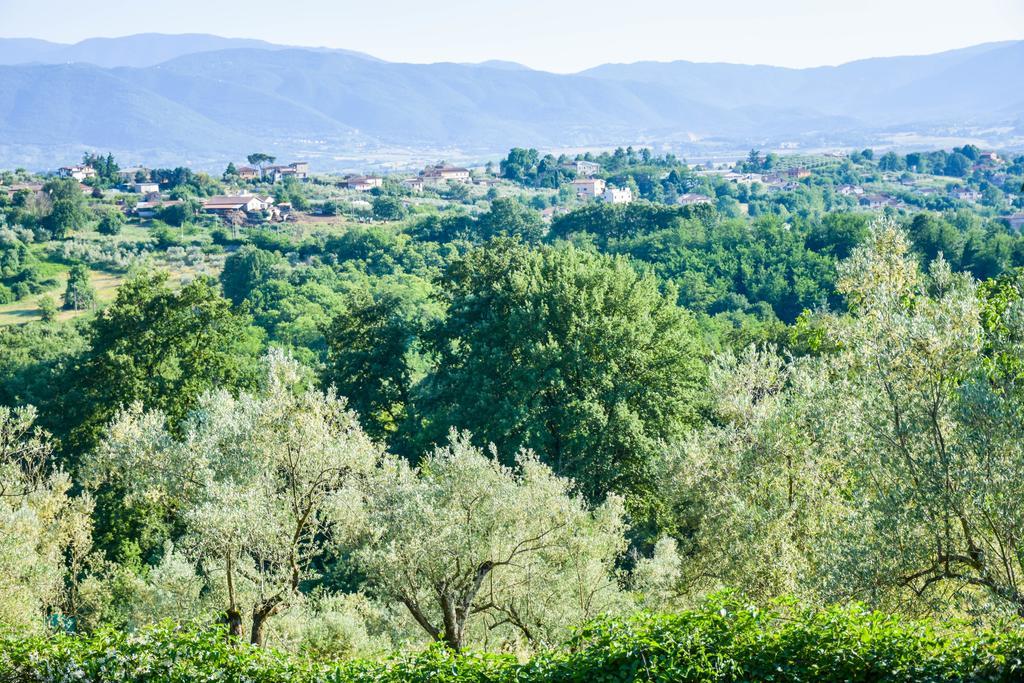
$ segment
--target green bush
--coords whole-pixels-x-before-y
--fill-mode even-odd
[[[639,615],[628,619],[604,619],[586,626],[563,649],[542,653],[524,664],[509,655],[455,654],[438,645],[417,653],[379,661],[315,662],[303,657],[228,643],[221,630],[181,628],[165,623],[132,635],[107,630],[86,638],[63,635],[37,639],[0,640],[0,680],[17,682],[66,681],[121,683],[152,681],[180,682],[200,680],[358,683],[403,681],[525,683],[613,683],[633,681],[706,682],[772,681],[782,682],[847,681],[908,683],[920,681],[1024,681],[1024,628],[1020,624],[997,631],[975,631],[961,624],[909,621],[856,607],[812,611],[781,603],[767,610],[749,607],[728,596],[712,600],[702,609],[675,614]]]

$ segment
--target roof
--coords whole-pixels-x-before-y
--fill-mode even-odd
[[[204,201],[203,206],[206,209],[228,209],[242,207],[254,200],[258,201],[262,203],[267,203],[267,200],[254,195],[238,195],[236,196],[213,196]]]

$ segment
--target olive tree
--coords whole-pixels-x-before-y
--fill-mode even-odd
[[[737,358],[727,353],[715,359],[709,371],[709,394],[713,396],[709,424],[668,448],[659,466],[659,492],[683,511],[684,532],[675,540],[685,560],[678,563],[677,597],[694,598],[724,588],[737,588],[760,600],[790,594],[812,599],[813,581],[807,580],[818,571],[818,540],[824,530],[841,520],[847,506],[838,492],[844,477],[842,458],[828,422],[829,403],[822,401],[825,383],[814,360],[796,361],[782,357],[774,348],[749,349]]]
[[[837,563],[836,586],[856,586],[866,593],[927,606],[933,599],[941,604],[954,595],[967,606],[983,602],[1024,614],[1024,593],[1019,578],[1024,570],[1024,512],[1019,503],[1024,492],[1024,443],[1019,398],[992,380],[983,350],[985,335],[975,283],[969,276],[953,274],[941,257],[923,274],[910,254],[907,237],[891,222],[874,225],[870,241],[841,266],[838,286],[851,302],[853,314],[837,332],[845,350],[834,359],[834,374],[847,378],[832,401],[834,418],[843,428],[851,482],[849,494],[855,510],[851,523],[836,531],[833,548]],[[1005,316],[1005,325],[1020,330],[1024,319],[1018,313]]]
[[[225,597],[224,618],[232,635],[243,636],[243,619],[247,619],[250,642],[262,645],[266,640],[268,620],[300,600],[300,583],[315,576],[314,562],[335,528],[334,519],[345,517],[334,510],[349,498],[348,487],[373,469],[381,453],[361,430],[356,417],[336,395],[302,388],[300,366],[278,352],[268,355],[268,376],[263,393],[243,393],[236,398],[226,391],[207,392],[179,427],[180,437],[168,431],[163,413],[132,408],[119,415],[88,467],[94,483],[112,476],[125,483],[129,498],[140,498],[168,507],[186,531],[178,546],[203,569]]]
[[[87,496],[75,497],[69,495],[72,487],[71,479],[63,472],[52,468],[52,444],[47,434],[34,426],[36,411],[32,408],[12,409],[0,406],[0,629],[14,629],[20,632],[35,631],[44,624],[46,615],[73,612],[68,588],[91,545],[90,526],[91,501]]]
[[[614,608],[621,599],[614,572],[615,562],[625,548],[621,500],[613,496],[599,508],[590,510],[580,498],[570,494],[570,481],[560,478],[528,452],[520,453],[515,467],[502,466],[494,453],[487,454],[472,445],[468,434],[452,434],[448,444],[433,451],[416,468],[399,459],[388,459],[367,487],[361,517],[367,537],[353,554],[377,598],[401,603],[427,635],[458,650],[474,632],[480,640],[521,637],[536,645],[563,637],[565,627]]]

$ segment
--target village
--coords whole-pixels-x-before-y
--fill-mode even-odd
[[[865,172],[850,162],[859,152],[806,157],[769,155],[763,160],[742,159],[731,163],[679,163],[674,167],[606,168],[591,155],[557,158],[556,183],[540,187],[502,173],[494,163],[471,168],[442,162],[429,165],[417,173],[313,174],[307,161],[276,165],[272,157],[256,154],[252,160],[271,159],[271,163],[229,164],[213,193],[182,198],[173,174],[136,166],[116,170],[116,183],[97,183],[98,171],[88,162],[55,169],[53,176],[78,180],[84,193],[95,199],[113,200],[130,219],[147,220],[192,200],[192,209],[232,226],[301,221],[347,214],[355,218],[373,219],[373,196],[396,195],[408,210],[424,204],[443,206],[454,201],[472,208],[474,202],[512,193],[532,203],[546,221],[583,203],[627,204],[640,199],[683,206],[732,204],[727,200],[737,198],[735,211],[749,212],[749,199],[818,189],[850,209],[909,211],[919,208],[989,207],[1015,231],[1024,225],[1021,203],[1024,196],[1013,162],[990,150],[975,150],[962,176],[920,171],[889,152]],[[655,183],[664,183],[673,174],[686,176],[675,191],[656,196],[641,191],[637,182],[640,173]],[[320,201],[292,201],[280,188],[299,184],[314,189],[293,194],[321,197]],[[42,181],[0,185],[10,196],[19,190],[40,191]]]

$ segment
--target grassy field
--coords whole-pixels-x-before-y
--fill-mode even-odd
[[[28,297],[12,303],[0,306],[0,326],[24,323],[40,319],[40,313],[38,305],[39,297],[49,297],[57,303],[58,307],[62,306],[62,298],[67,279],[66,269],[59,276],[59,286],[47,292],[37,295]],[[126,275],[117,275],[102,271],[90,270],[90,279],[96,290],[99,302],[103,304],[113,300],[118,286],[125,280]],[[61,310],[58,314],[58,320],[65,320],[85,314],[87,311],[69,311]]]

